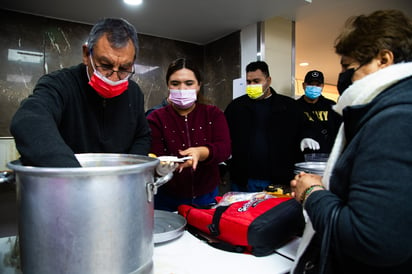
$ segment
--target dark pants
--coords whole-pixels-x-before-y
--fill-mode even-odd
[[[159,191],[155,196],[155,201],[154,205],[155,209],[161,210],[172,211],[172,212],[177,211],[178,206],[183,204],[201,206],[205,206],[216,203],[215,198],[218,194],[218,186],[212,192],[199,196],[192,198],[178,198],[170,196],[163,192]]]
[[[269,180],[249,179],[248,180],[247,186],[245,186],[239,185],[233,182],[231,182],[231,190],[237,192],[260,192],[265,190],[267,186],[271,185],[271,181]]]

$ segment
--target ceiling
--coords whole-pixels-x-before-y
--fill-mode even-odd
[[[73,0],[67,1],[45,0],[11,0],[1,2],[0,8],[76,22],[91,24],[104,17],[121,17],[126,19],[134,25],[139,33],[203,45],[218,39],[254,23],[279,16],[296,21],[296,79],[303,79],[306,72],[312,69],[319,69],[325,73],[325,82],[335,84],[340,69],[338,56],[334,53],[333,42],[347,17],[384,8],[399,8],[412,17],[412,6],[408,0],[267,0],[143,0],[142,6],[132,7],[128,6],[121,0]],[[301,62],[308,62],[309,66],[304,68],[297,65]]]

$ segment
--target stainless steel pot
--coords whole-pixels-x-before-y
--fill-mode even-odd
[[[19,208],[19,236],[21,255],[21,266],[24,274],[35,273],[43,274],[68,273],[79,274],[108,273],[112,274],[153,273],[153,232],[154,220],[153,197],[157,188],[171,178],[171,173],[154,181],[154,170],[160,160],[143,156],[120,154],[76,154],[83,168],[47,168],[22,166],[19,161],[10,162],[8,166],[15,171],[17,190],[17,200]]]
[[[295,174],[299,174],[301,172],[311,173],[323,176],[324,171],[326,167],[327,162],[321,162],[317,161],[319,162],[306,162],[296,163],[295,166],[294,172]]]

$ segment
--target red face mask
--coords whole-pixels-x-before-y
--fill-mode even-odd
[[[89,80],[88,84],[93,87],[93,88],[98,94],[104,98],[112,98],[121,95],[128,87],[128,81],[129,77],[126,77],[125,79],[117,81],[112,81],[109,79],[100,74],[99,72],[95,70],[92,59],[90,58],[94,72],[91,78],[89,76]],[[88,74],[88,69],[87,72]]]

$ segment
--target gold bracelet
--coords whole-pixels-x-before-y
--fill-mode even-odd
[[[314,189],[314,188],[319,187],[323,189],[324,189],[326,188],[322,185],[316,184],[317,185],[312,185],[305,189],[304,193],[303,191],[302,193],[300,201],[301,201],[301,204],[303,204],[307,198]]]

